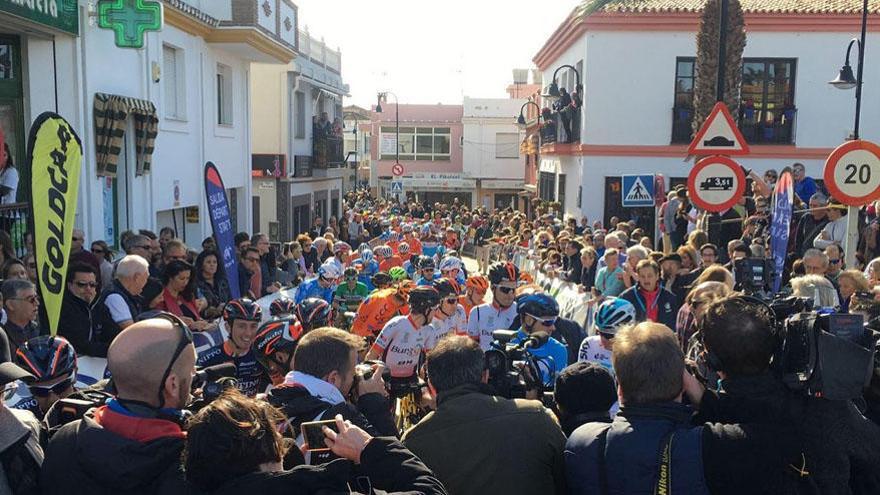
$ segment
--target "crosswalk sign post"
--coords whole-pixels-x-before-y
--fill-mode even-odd
[[[623,181],[622,207],[650,207],[654,206],[654,175],[623,175]]]
[[[390,191],[392,196],[400,200],[403,193],[403,182],[399,180],[395,181],[391,181],[391,186]]]

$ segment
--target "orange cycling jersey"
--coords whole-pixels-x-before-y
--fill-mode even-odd
[[[359,307],[351,328],[353,334],[364,337],[376,337],[388,321],[399,314],[409,314],[405,303],[400,305],[394,296],[397,292],[397,288],[389,288],[377,291],[368,296]]]
[[[404,261],[398,255],[394,255],[389,258],[385,259],[380,262],[380,270],[387,273],[391,268],[398,267],[402,267]]]

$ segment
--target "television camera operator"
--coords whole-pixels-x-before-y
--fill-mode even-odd
[[[685,394],[700,411],[694,421],[705,422],[770,424],[779,427],[779,442],[797,442],[804,456],[800,466],[792,465],[790,474],[804,484],[813,485],[821,494],[880,493],[880,428],[862,415],[852,400],[861,396],[860,375],[860,365],[856,364],[855,393],[846,398],[852,387],[841,386],[853,382],[851,377],[841,376],[849,363],[863,359],[867,350],[846,355],[832,354],[835,349],[855,350],[854,342],[838,342],[842,333],[833,328],[819,329],[821,317],[807,311],[790,317],[751,297],[735,295],[712,302],[698,323],[707,363],[720,377],[720,392],[705,390],[694,380],[686,381]],[[817,361],[825,368],[812,367],[808,376],[800,372],[787,374],[802,356],[810,354],[811,348],[797,349],[801,326],[806,324],[816,325],[808,328],[825,347],[817,351],[823,354]],[[804,384],[793,378],[810,376]],[[829,315],[830,325],[835,325],[834,315]],[[811,337],[802,342],[814,342]]]

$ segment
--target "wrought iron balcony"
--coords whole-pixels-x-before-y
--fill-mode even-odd
[[[737,126],[749,144],[774,144],[789,145],[795,143],[795,126],[797,109],[793,107],[777,110],[759,110],[742,106],[739,111]],[[689,107],[673,107],[672,112],[672,130],[671,143],[676,144],[689,143],[693,136],[692,127],[693,109]]]

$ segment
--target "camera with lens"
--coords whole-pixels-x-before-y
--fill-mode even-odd
[[[376,360],[367,360],[355,366],[355,373],[356,379],[363,380],[370,380],[373,376],[378,365],[384,366],[383,367],[382,377],[386,384],[390,382],[391,378],[391,371],[382,361]]]
[[[193,393],[201,388],[201,394],[187,409],[194,412],[199,410],[216,399],[227,389],[238,387],[238,382],[235,377],[236,371],[236,366],[232,363],[224,363],[217,365],[203,368],[197,371],[193,378],[191,389]]]
[[[527,392],[531,390],[544,391],[541,375],[537,360],[528,352],[530,348],[539,347],[545,343],[549,337],[545,332],[537,332],[519,343],[511,343],[518,332],[510,330],[494,330],[493,335],[493,341],[490,348],[485,354],[485,365],[489,375],[488,383],[498,395],[508,398],[525,398]]]
[[[773,260],[764,258],[751,257],[734,260],[734,276],[736,281],[736,285],[735,289],[750,295],[764,295],[768,293],[772,290],[772,284],[775,274],[774,264]]]

